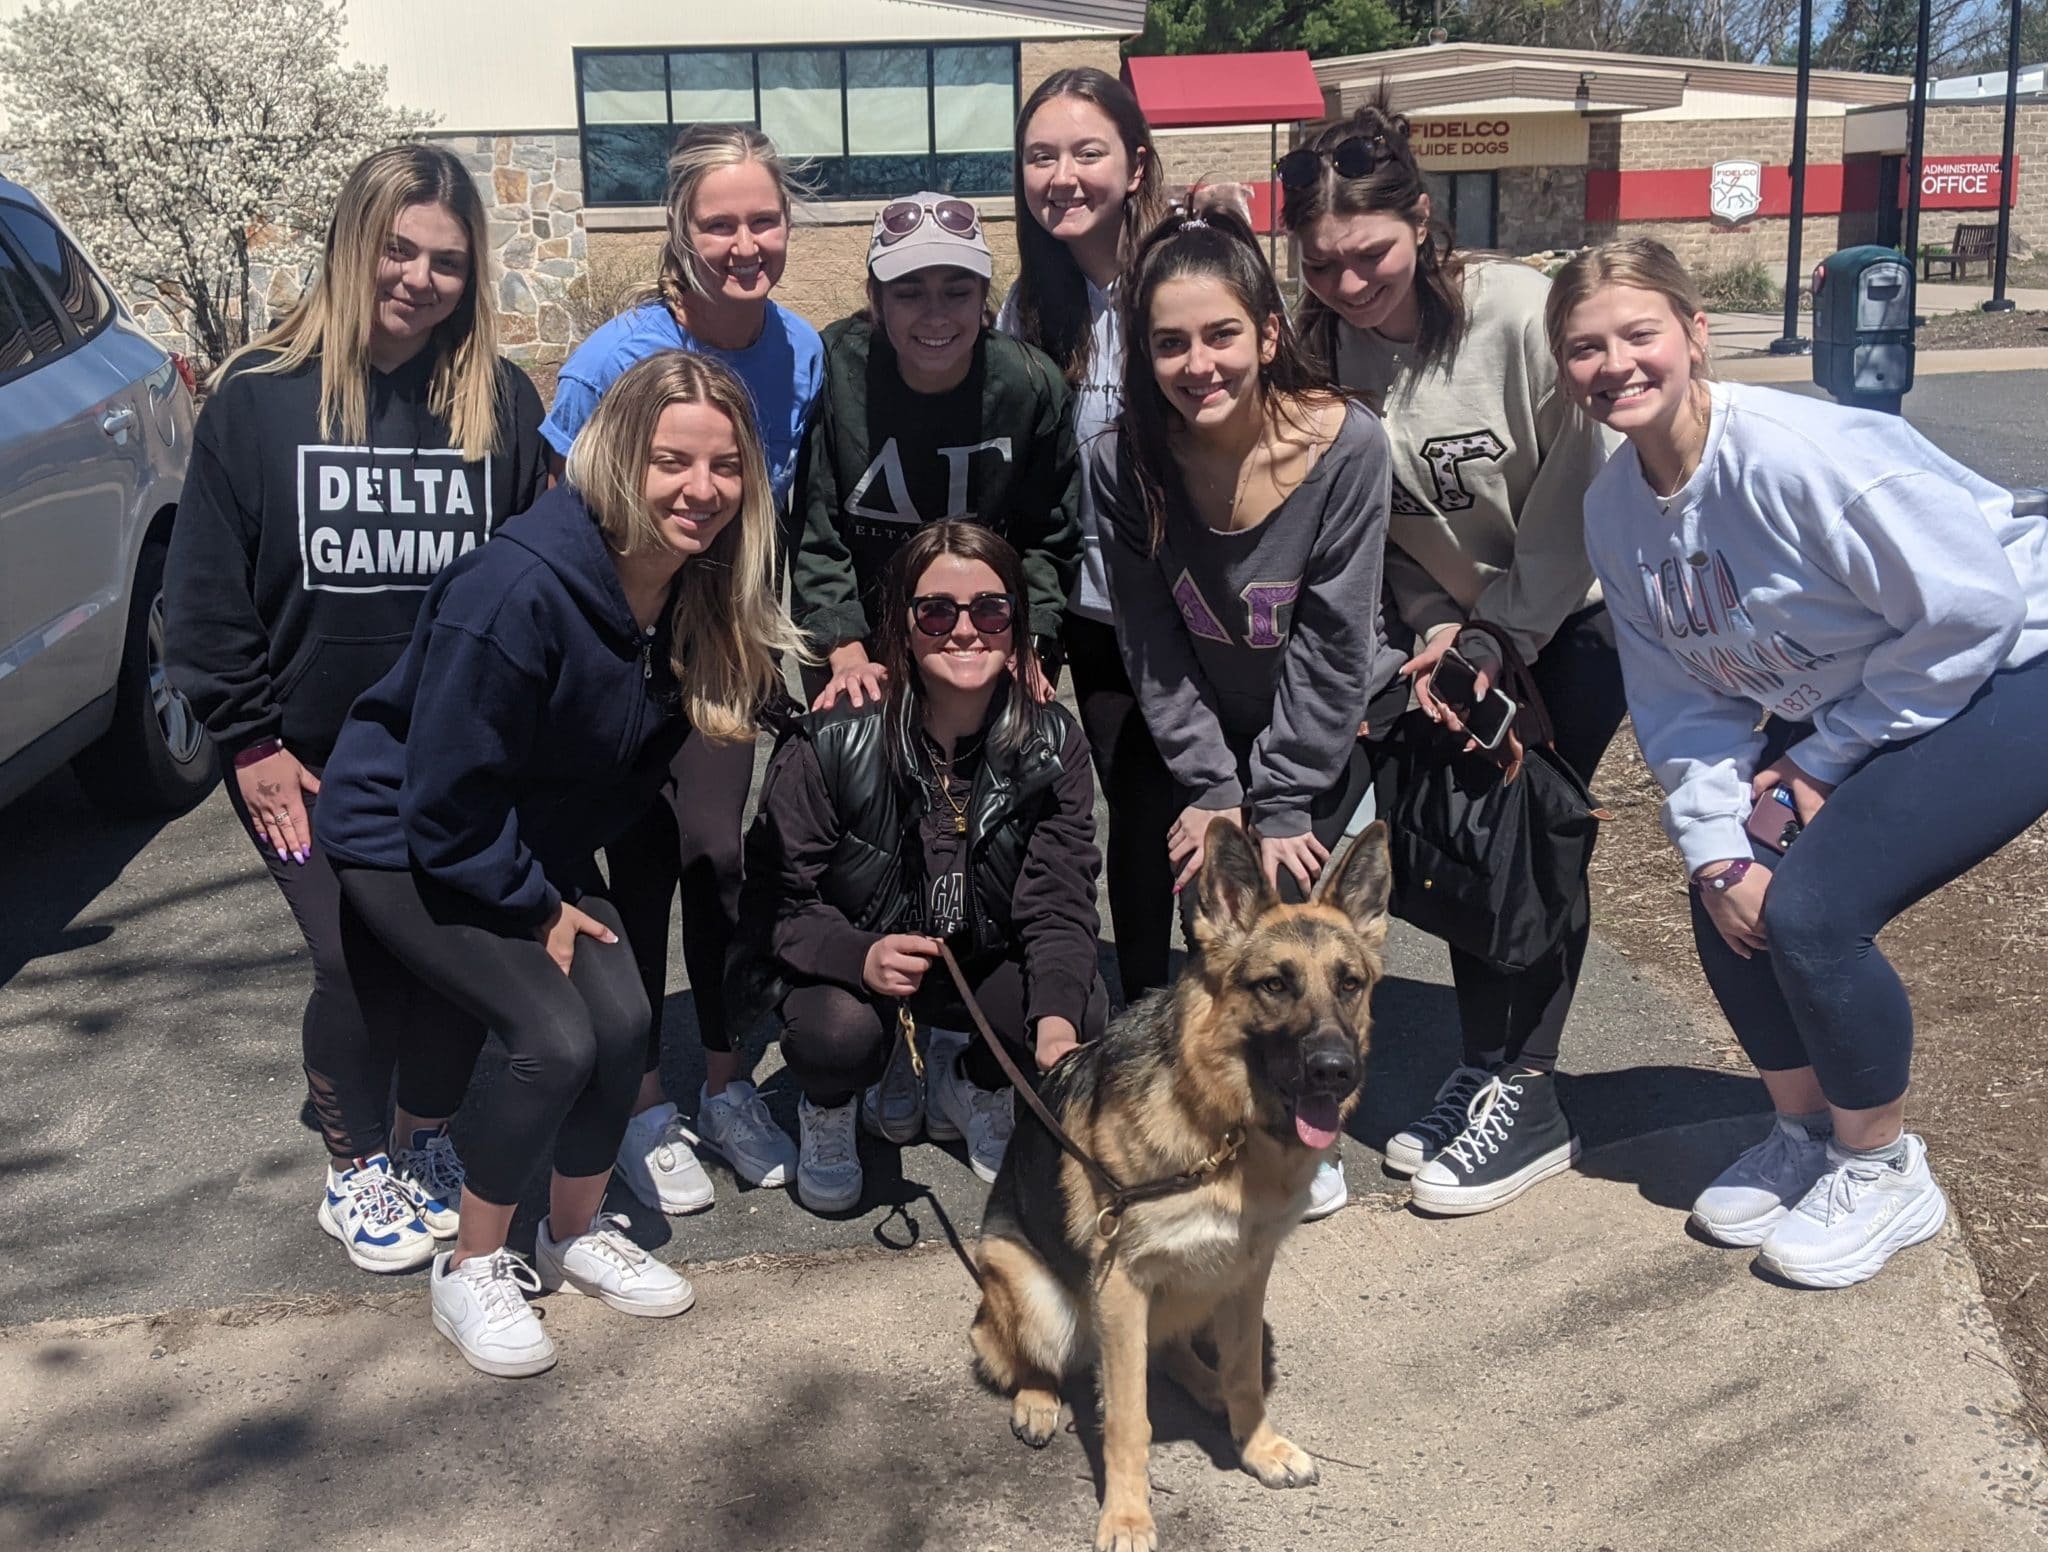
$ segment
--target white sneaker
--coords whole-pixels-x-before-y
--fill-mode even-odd
[[[1431,1111],[1389,1138],[1384,1150],[1385,1166],[1390,1173],[1412,1175],[1466,1129],[1468,1122],[1468,1109],[1471,1099],[1494,1076],[1487,1069],[1461,1064],[1439,1087]]]
[[[1765,1138],[1742,1153],[1703,1190],[1692,1207],[1691,1222],[1703,1234],[1718,1243],[1738,1247],[1760,1246],[1773,1227],[1799,1202],[1827,1168],[1825,1139],[1812,1138],[1798,1122],[1779,1116]]]
[[[970,1165],[983,1182],[994,1183],[1013,1132],[1013,1090],[983,1090],[963,1075],[958,1065],[959,1048],[938,1050],[936,1065],[928,1065],[927,1134],[937,1141],[965,1138]]]
[[[392,1175],[389,1158],[381,1153],[357,1160],[352,1168],[338,1172],[330,1160],[325,1194],[316,1215],[321,1228],[342,1243],[351,1261],[360,1269],[377,1273],[405,1272],[424,1265],[435,1256],[434,1236],[420,1216],[412,1191]]]
[[[865,1089],[860,1100],[860,1120],[869,1134],[901,1146],[913,1142],[923,1128],[926,1108],[925,1083],[913,1062],[909,1040],[897,1038],[880,1082]]]
[[[556,1349],[523,1294],[541,1288],[533,1269],[506,1249],[487,1256],[472,1256],[459,1267],[448,1269],[454,1251],[442,1251],[433,1258],[431,1306],[433,1326],[457,1347],[464,1359],[481,1372],[502,1377],[522,1377],[544,1372],[556,1363]]]
[[[630,1119],[618,1151],[616,1169],[637,1198],[650,1207],[665,1214],[682,1215],[705,1211],[715,1204],[715,1187],[694,1154],[674,1103],[663,1102]]]
[[[413,1131],[410,1147],[400,1147],[393,1157],[392,1175],[412,1193],[416,1211],[435,1239],[452,1239],[458,1234],[460,1200],[465,1181],[465,1171],[445,1126]]]
[[[800,1144],[796,1184],[797,1199],[808,1209],[821,1214],[848,1211],[858,1204],[863,1190],[863,1172],[857,1154],[853,1100],[835,1107],[814,1106],[806,1097],[799,1102]]]
[[[1845,1156],[1833,1142],[1826,1148],[1826,1169],[1792,1210],[1771,1228],[1759,1247],[1758,1264],[1790,1282],[1806,1287],[1831,1288],[1848,1286],[1871,1278],[1894,1253],[1934,1237],[1947,1219],[1947,1204],[1928,1167],[1923,1140],[1911,1133],[1904,1134],[1905,1158],[1898,1167]]]
[[[583,1231],[558,1242],[551,1238],[551,1221],[544,1219],[536,1232],[536,1262],[540,1287],[552,1292],[565,1288],[597,1298],[610,1307],[628,1315],[660,1318],[680,1315],[694,1304],[694,1288],[679,1272],[648,1254],[622,1232],[629,1222],[623,1215],[598,1213]]]
[[[735,1079],[717,1097],[701,1091],[696,1140],[723,1158],[739,1177],[757,1187],[777,1187],[787,1184],[797,1168],[797,1147],[788,1134],[776,1124],[752,1082]]]
[[[1343,1171],[1341,1159],[1333,1157],[1320,1163],[1311,1182],[1309,1202],[1302,1216],[1302,1222],[1312,1222],[1334,1214],[1348,1203],[1348,1187]]]

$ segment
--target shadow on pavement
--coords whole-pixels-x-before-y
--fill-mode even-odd
[[[94,805],[67,769],[46,779],[0,812],[0,903],[0,986],[4,986],[30,961],[102,943],[115,931],[112,923],[104,920],[73,930],[70,924],[179,814],[134,818],[106,815]]]

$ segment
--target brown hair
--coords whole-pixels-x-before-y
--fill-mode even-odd
[[[1420,230],[1414,284],[1421,321],[1414,354],[1420,369],[1455,357],[1468,321],[1463,289],[1464,256],[1454,249],[1449,228],[1433,209],[1425,222],[1420,212],[1428,191],[1410,143],[1410,119],[1391,110],[1384,80],[1374,101],[1358,110],[1349,120],[1325,127],[1307,146],[1319,154],[1319,167],[1313,184],[1283,190],[1282,221],[1295,238],[1320,218],[1390,213]],[[1327,368],[1335,368],[1338,316],[1305,290],[1297,319],[1300,331]],[[1361,178],[1340,176],[1327,153],[1353,137],[1371,142],[1380,160]]]
[[[482,202],[467,168],[447,149],[406,143],[375,152],[356,165],[342,186],[325,238],[322,261],[309,289],[283,320],[229,358],[214,378],[216,386],[233,366],[259,352],[268,356],[243,368],[258,372],[291,372],[317,356],[320,363],[319,417],[324,435],[359,444],[367,439],[370,356],[378,270],[399,215],[410,206],[434,203],[456,219],[469,241],[469,270],[457,308],[434,330],[428,405],[469,461],[490,457],[500,446],[499,361],[488,267],[490,251]]]
[[[716,739],[752,738],[760,709],[782,684],[777,651],[811,660],[780,601],[776,580],[777,508],[750,394],[729,369],[711,357],[677,349],[657,352],[631,367],[605,394],[571,447],[566,472],[614,553],[625,555],[659,548],[663,544],[645,494],[649,456],[659,418],[671,403],[705,404],[731,421],[741,456],[742,492],[739,511],[703,553],[682,566],[674,586],[671,639],[673,665],[691,726]]]
[[[1693,337],[1692,319],[1705,308],[1690,274],[1667,246],[1649,237],[1617,239],[1584,251],[1568,261],[1553,280],[1544,309],[1545,336],[1552,354],[1562,369],[1569,315],[1601,289],[1618,285],[1659,294],[1667,301],[1700,355],[1693,376],[1699,380],[1713,377],[1707,342]]]
[[[1011,636],[1014,659],[1007,688],[997,690],[1005,702],[989,738],[990,749],[1013,754],[1040,724],[1040,709],[1027,688],[1035,652],[1028,621],[1029,595],[1018,551],[992,529],[973,521],[946,519],[923,524],[891,557],[881,582],[876,637],[879,660],[888,672],[885,746],[898,775],[924,780],[925,766],[916,742],[921,733],[924,691],[910,639],[910,608],[920,580],[933,563],[946,555],[984,564],[993,570],[1013,600]]]
[[[1086,378],[1093,344],[1086,281],[1069,247],[1044,229],[1028,206],[1023,181],[1025,138],[1030,122],[1041,107],[1064,96],[1091,103],[1110,120],[1139,176],[1139,187],[1124,198],[1117,256],[1120,273],[1129,273],[1140,240],[1169,210],[1153,134],[1133,91],[1116,78],[1094,67],[1073,67],[1054,71],[1033,90],[1017,118],[1014,153],[1015,216],[1020,267],[1013,300],[1018,337],[1044,351],[1061,367],[1069,385],[1078,385]]]
[[[1169,215],[1142,242],[1120,301],[1125,353],[1122,412],[1117,422],[1122,444],[1128,450],[1146,516],[1150,550],[1156,553],[1166,530],[1166,467],[1172,456],[1168,438],[1181,416],[1167,401],[1154,374],[1150,346],[1150,308],[1160,284],[1185,277],[1222,283],[1261,330],[1269,319],[1277,323],[1278,335],[1274,358],[1258,367],[1258,389],[1267,413],[1285,415],[1306,431],[1298,417],[1304,405],[1337,397],[1324,370],[1305,352],[1288,318],[1280,288],[1250,227],[1229,208],[1216,207],[1200,215]]]

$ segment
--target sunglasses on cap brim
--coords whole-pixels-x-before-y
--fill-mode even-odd
[[[956,199],[943,199],[928,205],[912,200],[899,200],[885,206],[880,215],[878,241],[885,247],[907,238],[921,226],[928,214],[941,230],[958,237],[972,238],[980,227],[978,211],[970,202]]]
[[[981,593],[965,604],[946,595],[927,595],[914,598],[911,603],[912,622],[917,630],[928,637],[940,638],[952,634],[963,611],[977,631],[985,635],[996,635],[1010,630],[1013,624],[1016,605],[1015,597],[1006,593]]]
[[[1312,147],[1302,147],[1288,153],[1274,164],[1275,174],[1284,189],[1297,190],[1312,187],[1320,177],[1322,165],[1327,161],[1340,177],[1363,178],[1395,157],[1384,135],[1350,137],[1325,150]]]

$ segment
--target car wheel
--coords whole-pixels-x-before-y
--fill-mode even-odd
[[[77,776],[97,803],[113,811],[139,814],[180,810],[202,798],[219,779],[216,754],[188,700],[169,683],[162,586],[168,544],[154,537],[144,545],[137,564],[112,728],[72,762]]]

